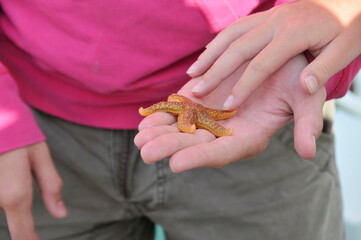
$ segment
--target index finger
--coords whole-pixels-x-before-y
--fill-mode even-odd
[[[257,26],[265,20],[269,16],[270,11],[266,11],[264,12],[256,13],[239,19],[222,31],[206,46],[206,50],[199,56],[197,61],[188,69],[187,73],[193,78],[199,76],[207,71],[229,46],[233,42],[247,32]]]

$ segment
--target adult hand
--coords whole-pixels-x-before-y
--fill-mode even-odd
[[[264,150],[273,135],[278,132],[281,128],[294,119],[295,123],[294,136],[296,150],[301,157],[309,159],[315,156],[316,149],[315,140],[319,135],[322,129],[322,108],[327,94],[323,87],[316,93],[312,95],[304,93],[299,85],[298,76],[307,63],[304,55],[299,55],[287,63],[267,80],[263,82],[257,90],[238,108],[235,116],[220,122],[227,128],[233,128],[233,135],[217,138],[207,131],[198,128],[193,134],[181,133],[178,129],[175,117],[170,114],[159,112],[146,117],[139,125],[139,132],[135,139],[135,143],[141,150],[141,156],[146,163],[151,163],[170,156],[170,166],[174,173],[194,168],[207,167],[221,167],[243,158],[250,158],[256,156]],[[195,84],[199,83],[200,79],[194,79],[189,82],[180,90],[179,94],[186,96],[199,103],[214,108],[220,107],[219,103],[226,97],[223,93],[230,90],[245,70],[247,63],[221,83],[217,89],[205,97],[196,99],[192,95],[191,90]]]
[[[273,73],[293,57],[307,50],[315,57],[314,61],[304,68],[300,74],[301,87],[308,93],[315,93],[322,87],[331,76],[344,68],[361,53],[361,0],[355,0],[299,0],[277,6],[267,11],[254,14],[240,19],[218,34],[214,40],[208,44],[205,51],[200,55],[198,61],[187,71],[191,77],[197,77],[203,75],[202,80],[193,90],[194,95],[199,97],[204,96],[212,91],[225,79],[248,60],[252,59],[244,73],[227,94],[230,94],[224,104],[224,109],[233,109],[243,103],[252,92]]]
[[[64,218],[67,214],[66,206],[63,203],[61,194],[62,186],[62,181],[56,170],[51,158],[46,142],[41,142],[36,144],[4,153],[0,155],[0,208],[5,212],[11,237],[14,240],[34,240],[38,239],[35,229],[31,209],[33,192],[32,175],[33,174],[39,186],[45,206],[51,215],[56,218]]]

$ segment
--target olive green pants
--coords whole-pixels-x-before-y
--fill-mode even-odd
[[[166,159],[151,165],[144,164],[137,149],[132,142],[137,132],[133,130],[112,130],[92,128],[75,124],[35,111],[38,122],[47,138],[55,164],[64,182],[64,199],[69,211],[68,218],[61,220],[54,219],[46,212],[37,188],[35,192],[33,210],[38,234],[42,240],[64,239],[77,240],[152,240],[154,236],[154,222],[163,225],[168,240],[337,240],[344,239],[341,198],[338,174],[335,164],[333,135],[323,133],[318,141],[318,155],[312,160],[304,160],[295,153],[293,146],[293,133],[292,124],[286,127],[272,139],[266,150],[256,158],[249,160],[242,160],[221,169],[204,168],[176,174],[171,172]],[[4,215],[0,214],[0,240],[10,239]]]

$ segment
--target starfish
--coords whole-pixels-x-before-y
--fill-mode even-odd
[[[213,134],[218,137],[224,136],[228,136],[232,134],[232,128],[228,129],[225,128],[215,120],[220,120],[227,119],[235,115],[236,110],[231,111],[208,108],[200,104],[195,103],[189,99],[181,95],[175,94],[171,94],[166,101],[160,102],[153,105],[145,109],[141,107],[139,110],[140,115],[144,116],[148,116],[153,113],[158,111],[162,111],[170,113],[174,115],[178,115],[178,127],[180,131],[187,133],[191,133],[195,132],[196,128],[199,128],[207,130]]]

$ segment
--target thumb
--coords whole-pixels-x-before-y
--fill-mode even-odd
[[[63,184],[61,179],[52,161],[48,147],[45,142],[41,142],[32,146],[29,150],[29,154],[32,167],[35,176],[40,189],[41,194],[45,205],[48,211],[53,217],[58,218],[64,218],[67,214],[67,210],[63,202],[62,197],[62,190]]]
[[[359,54],[357,50],[359,47],[355,46],[353,38],[347,38],[348,36],[346,33],[335,38],[328,46],[321,50],[319,54],[309,65],[305,67],[300,76],[300,80],[303,90],[307,93],[313,94],[317,92],[333,75],[340,71],[348,65],[352,60],[356,58]]]
[[[309,159],[315,157],[316,153],[316,145],[315,141],[320,134],[323,126],[322,115],[322,108],[325,101],[326,96],[326,92],[323,87],[316,95],[308,98],[304,101],[297,102],[294,108],[294,117],[295,121],[294,136],[294,142],[295,148],[297,152],[302,158]]]

